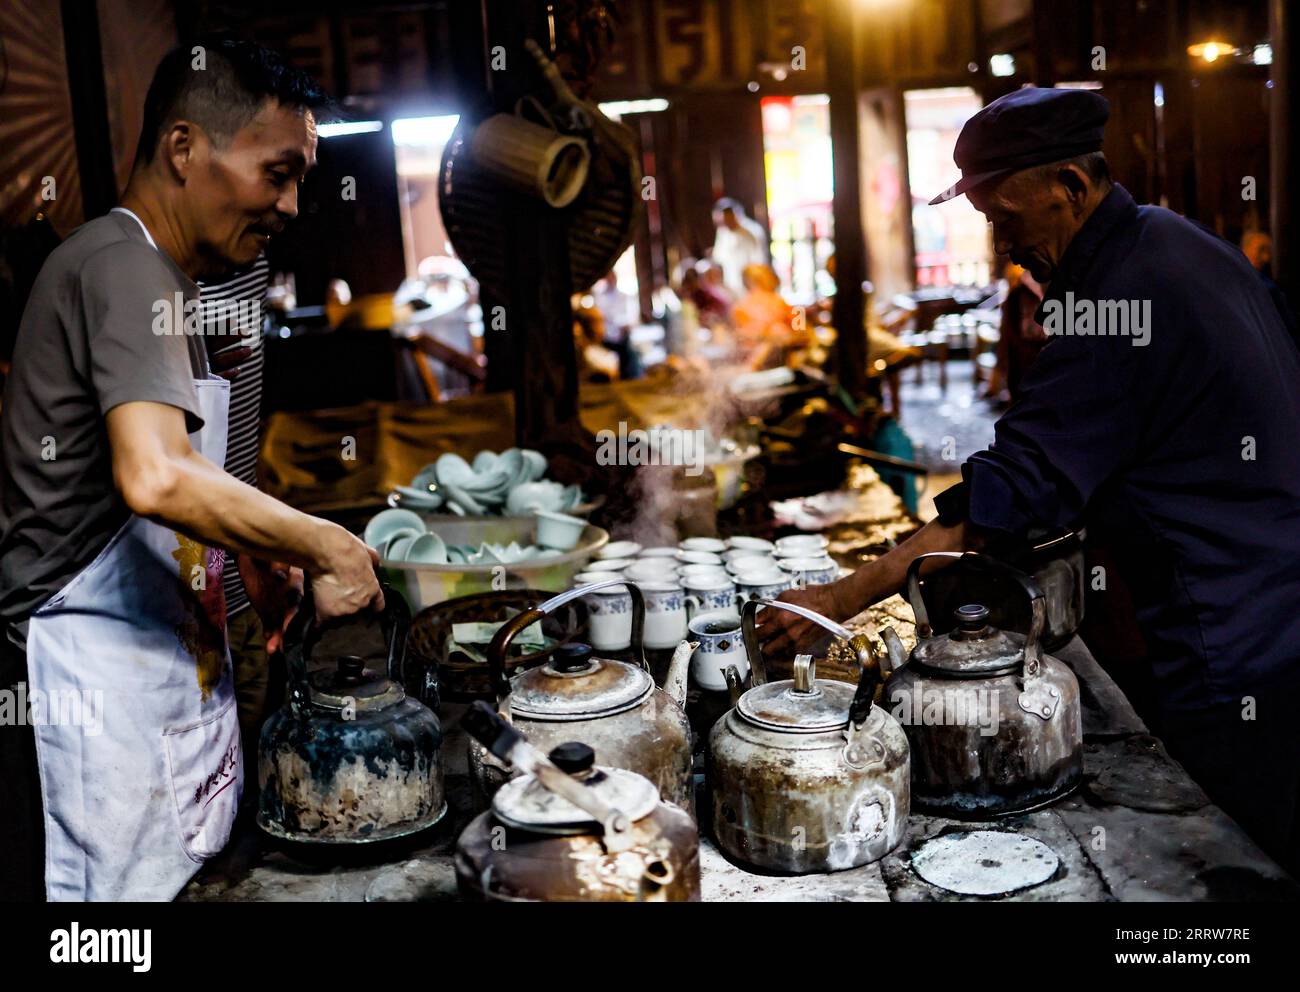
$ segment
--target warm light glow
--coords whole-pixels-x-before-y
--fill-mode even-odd
[[[431,146],[440,148],[448,142],[459,120],[459,115],[416,117],[395,119],[391,126],[394,145],[409,146]]]
[[[321,124],[317,126],[317,134],[320,139],[356,134],[377,132],[382,130],[384,125],[381,121],[363,121],[359,122],[345,122]]]
[[[1189,46],[1187,51],[1192,57],[1202,59],[1207,63],[1213,63],[1222,57],[1236,55],[1237,49],[1232,45],[1222,41],[1211,40]]]
[[[601,111],[605,116],[616,119],[626,114],[660,112],[667,110],[670,104],[666,99],[658,98],[650,99],[603,102],[598,105]]]

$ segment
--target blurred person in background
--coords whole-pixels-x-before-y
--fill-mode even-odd
[[[807,348],[812,342],[806,325],[778,292],[779,280],[771,266],[755,264],[746,267],[744,273],[745,294],[736,304],[733,311],[738,356],[753,369],[771,368],[791,360],[798,350]]]
[[[762,226],[747,216],[739,201],[725,196],[714,205],[713,216],[716,233],[710,259],[720,268],[723,283],[737,299],[745,294],[744,271],[749,265],[765,265],[770,261],[768,238]]]
[[[1273,241],[1267,233],[1260,231],[1251,231],[1243,234],[1240,247],[1252,266],[1258,273],[1279,311],[1293,341],[1300,347],[1300,325],[1287,297],[1273,277]]]
[[[1017,398],[1024,375],[1047,342],[1048,336],[1034,316],[1043,299],[1044,289],[1026,269],[1012,263],[1007,268],[1008,292],[1001,310],[1000,335],[996,353],[997,363],[988,388],[989,397],[1002,404],[1013,402]]]

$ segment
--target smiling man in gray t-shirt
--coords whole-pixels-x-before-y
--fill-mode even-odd
[[[0,489],[0,611],[10,642],[22,647],[27,619],[35,608],[57,592],[101,550],[131,514],[114,487],[105,415],[119,404],[142,401],[166,404],[184,410],[189,431],[201,425],[193,380],[206,375],[207,361],[202,339],[196,335],[150,333],[156,318],[156,303],[198,298],[197,286],[168,255],[151,246],[141,224],[128,214],[116,210],[80,227],[49,257],[34,285],[20,325],[0,429],[3,474]]]
[[[273,53],[249,42],[213,38],[180,47],[163,58],[147,94],[141,141],[120,210],[78,228],[44,263],[19,329],[0,427],[0,690],[102,696],[99,730],[84,737],[77,726],[22,713],[20,721],[0,721],[0,899],[173,898],[203,860],[226,843],[234,818],[239,750],[219,584],[224,552],[300,568],[311,578],[316,615],[321,621],[383,606],[373,552],[343,528],[292,509],[227,474],[203,452],[218,452],[225,427],[225,386],[208,377],[195,282],[250,264],[297,213],[298,184],[315,162],[318,86]],[[258,596],[264,609],[279,597],[282,615],[287,590],[267,588]]]

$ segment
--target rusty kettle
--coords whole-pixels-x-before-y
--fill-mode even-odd
[[[388,645],[387,676],[366,669],[361,658],[343,656],[327,669],[309,673],[312,650],[319,636],[310,586],[286,632],[284,654],[289,672],[289,702],[266,721],[260,737],[259,762],[260,804],[256,822],[272,836],[297,842],[351,844],[374,842],[412,834],[438,822],[447,810],[440,761],[441,731],[437,715],[404,693],[400,677],[410,616],[405,600],[385,585],[385,608],[381,618]]]
[[[573,740],[589,745],[609,765],[637,772],[651,781],[665,800],[694,811],[690,728],[684,707],[691,648],[684,642],[674,654],[663,689],[657,688],[643,656],[644,603],[640,590],[630,580],[612,579],[571,589],[513,617],[498,630],[487,651],[500,712],[543,751]],[[567,603],[600,589],[626,584],[633,603],[632,646],[637,664],[598,657],[588,645],[573,643],[560,646],[545,665],[525,671],[508,680],[504,666],[511,642],[525,628]],[[471,741],[468,752],[471,775],[482,797],[490,798],[511,774],[478,743]]]
[[[474,900],[640,902],[699,901],[700,873],[697,826],[684,810],[661,801],[658,792],[646,778],[625,769],[596,765],[593,748],[578,742],[562,743],[544,756],[481,700],[466,713],[462,726],[491,754],[522,772],[495,793],[490,810],[471,821],[459,839],[454,860],[461,894]]]
[[[909,659],[891,630],[885,636],[894,670],[885,692],[885,703],[903,725],[912,748],[912,795],[916,807],[956,817],[978,819],[1026,811],[1049,803],[1077,786],[1082,772],[1081,705],[1077,677],[1062,661],[1042,653],[1039,642],[1045,626],[1045,598],[1034,579],[983,554],[941,552],[917,556],[907,570],[907,595],[915,615],[918,642]],[[926,560],[955,559],[958,567],[997,571],[1017,583],[1030,603],[1031,622],[1026,636],[997,629],[988,622],[989,610],[981,603],[968,603],[955,609],[956,626],[947,634],[935,635],[920,592],[920,568]]]
[[[902,840],[909,811],[909,752],[907,738],[891,716],[871,701],[881,678],[882,647],[806,608],[778,601],[753,600],[744,606],[744,635],[753,677],[752,686],[710,733],[709,767],[714,833],[721,849],[733,858],[765,869],[801,874],[849,869],[880,859]],[[819,624],[845,640],[857,655],[862,672],[857,687],[835,680],[816,680],[812,655],[796,656],[793,679],[768,683],[755,629],[755,614],[760,606],[791,611]]]

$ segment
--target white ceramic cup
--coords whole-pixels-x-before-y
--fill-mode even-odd
[[[777,558],[818,556],[824,554],[829,545],[828,539],[819,534],[800,534],[780,538],[775,543],[775,554]]]
[[[730,573],[723,567],[706,564],[688,564],[681,566],[677,569],[678,574],[683,580],[700,577],[718,577],[730,580]]]
[[[739,604],[756,599],[776,599],[784,592],[792,588],[793,583],[790,577],[777,572],[765,575],[737,576],[737,600]]]
[[[641,545],[632,541],[621,540],[611,542],[597,552],[597,559],[633,559],[642,551]]]
[[[703,564],[722,565],[724,560],[716,553],[704,551],[679,550],[676,557],[681,564]]]
[[[632,595],[624,584],[601,589],[583,597],[588,613],[588,639],[592,648],[602,651],[616,651],[628,648],[631,644],[633,609]],[[595,573],[595,581],[607,581],[610,573]],[[593,573],[583,573],[585,577],[591,578]]]
[[[720,554],[726,550],[726,543],[718,538],[696,537],[682,540],[678,546],[680,550]]]
[[[645,602],[644,647],[655,649],[675,648],[686,636],[688,619],[684,590],[676,582],[651,581],[637,583],[644,597]]]
[[[730,551],[738,551],[756,552],[764,554],[771,554],[774,549],[773,543],[764,539],[738,535],[727,539],[727,545]]]
[[[634,563],[634,559],[622,558],[615,559],[599,559],[591,561],[587,566],[586,570],[593,572],[617,572],[624,571]]]
[[[734,610],[698,613],[689,623],[689,638],[699,645],[691,658],[690,678],[701,688],[714,691],[728,689],[724,671],[730,666],[735,667],[742,681],[748,676],[750,668],[748,656],[744,645],[741,621]]]
[[[779,566],[781,570],[795,576],[798,583],[804,586],[827,584],[834,581],[838,573],[838,567],[832,559],[825,555],[818,557],[796,558],[779,558]]]
[[[665,581],[675,581],[677,574],[677,562],[673,559],[639,559],[623,570],[622,574],[638,582]]]
[[[727,571],[733,574],[739,574],[743,572],[774,568],[776,564],[776,559],[768,555],[749,552],[726,559],[725,567]]]
[[[682,582],[687,610],[688,620],[699,614],[723,611],[730,611],[739,616],[736,599],[738,591],[729,576],[693,576],[684,578]]]

